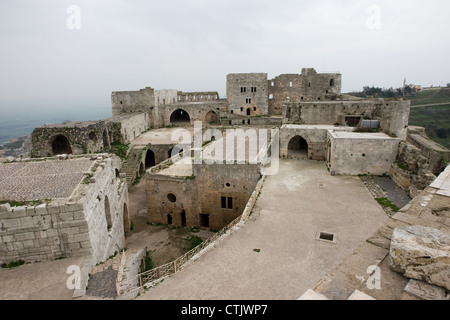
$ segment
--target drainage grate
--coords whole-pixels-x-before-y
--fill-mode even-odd
[[[334,243],[336,243],[336,235],[335,233],[331,233],[322,231],[318,231],[316,234],[316,240],[324,241]]]

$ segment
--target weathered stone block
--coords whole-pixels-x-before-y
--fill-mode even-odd
[[[432,228],[421,226],[408,226],[406,227],[396,228],[393,233],[391,241],[389,265],[394,270],[401,273],[408,278],[425,281],[429,283],[444,287],[450,291],[450,235],[442,233],[441,231]]]
[[[20,226],[20,219],[18,218],[14,219],[7,219],[2,221],[3,227],[6,228],[16,227]]]
[[[23,233],[17,234],[15,236],[15,240],[17,241],[21,241],[33,239],[35,238],[35,236],[33,232],[25,232],[27,233]]]

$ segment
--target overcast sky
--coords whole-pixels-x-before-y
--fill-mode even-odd
[[[111,91],[138,90],[148,86],[158,89],[176,89],[184,91],[218,91],[224,98],[227,73],[248,72],[266,72],[270,78],[285,73],[301,73],[301,68],[312,67],[319,72],[341,72],[343,77],[342,93],[361,89],[364,85],[399,88],[406,76],[407,82],[426,86],[446,85],[450,80],[450,17],[450,2],[441,0],[415,1],[357,1],[337,0],[331,1],[275,0],[169,0],[161,1],[127,0],[0,0],[0,109],[16,105],[35,104],[39,106],[110,106]],[[67,10],[72,4],[78,7],[80,14]]]

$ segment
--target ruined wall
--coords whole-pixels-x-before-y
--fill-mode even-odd
[[[202,226],[201,214],[208,215],[209,228],[220,229],[241,214],[260,177],[259,166],[255,165],[194,165],[194,175],[190,177],[182,177],[164,176],[147,172],[148,222],[168,224],[168,215],[170,215],[172,224],[182,226],[182,214],[184,210],[186,226]],[[222,208],[222,197],[225,197],[225,208]],[[174,198],[168,194],[174,194]]]
[[[378,175],[389,174],[392,163],[395,161],[400,140],[392,138],[384,134],[379,134],[340,132],[336,132],[328,131],[329,145],[329,169],[332,174],[341,175],[357,175],[361,174]]]
[[[176,103],[178,99],[178,91],[173,89],[164,89],[160,90],[155,90],[155,106],[162,106]]]
[[[302,74],[282,74],[268,81],[269,107],[269,114],[274,115],[281,115],[284,102],[298,100],[302,101],[313,100],[335,100],[341,91],[341,75],[336,73],[334,74],[319,74],[313,69],[302,69]]]
[[[395,163],[392,164],[390,172],[391,178],[404,190],[409,193],[411,197],[415,197],[417,195],[435,180],[436,176],[432,173],[430,163],[426,156],[423,155],[421,150],[408,142],[403,141],[399,144],[397,157]]]
[[[402,140],[406,140],[406,129],[409,121],[410,101],[405,101],[401,100],[397,101],[387,101],[382,99],[372,101],[368,100],[350,101],[332,101],[320,102],[322,101],[308,102],[293,101],[284,104],[283,109],[284,123],[303,124],[310,124],[345,125],[354,118],[357,118],[360,126],[361,120],[379,120],[382,132],[390,135],[394,135]]]
[[[107,150],[112,142],[121,138],[120,127],[112,122],[98,121],[88,121],[84,122],[71,122],[64,124],[47,125],[35,128],[31,135],[32,146],[31,157],[48,157],[63,153],[78,155],[83,154],[90,154],[100,152]],[[70,152],[65,149],[59,153],[54,150],[53,144],[59,136],[65,137]]]
[[[227,75],[227,92],[228,106],[230,113],[238,115],[246,115],[250,116],[263,115],[268,115],[268,92],[267,73],[247,73],[245,74],[231,74]]]
[[[120,131],[120,140],[112,140],[115,141],[119,141],[123,143],[127,143],[131,141],[140,135],[148,130],[150,126],[150,116],[146,113],[133,113],[135,114],[123,115],[119,116],[108,119],[111,123],[115,123],[118,127]]]
[[[445,169],[447,165],[450,161],[450,151],[442,146],[431,140],[426,136],[425,129],[421,127],[408,127],[407,141],[411,144],[418,148],[421,152],[426,158],[430,167],[429,169],[434,175],[438,175]]]
[[[145,112],[149,112],[150,108],[155,106],[155,91],[153,88],[147,87],[138,91],[128,91],[112,92],[111,97],[112,109],[112,113],[113,117],[128,113]]]
[[[220,99],[219,94],[219,93],[215,91],[195,92],[185,92],[179,91],[178,94],[177,102],[179,103],[188,102],[199,102],[212,101]]]

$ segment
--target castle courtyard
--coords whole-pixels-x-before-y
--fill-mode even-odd
[[[299,298],[307,289],[312,287],[327,273],[336,267],[362,243],[387,222],[388,218],[383,210],[374,199],[359,177],[343,176],[331,176],[327,170],[325,163],[307,160],[292,160],[280,159],[280,167],[277,174],[267,177],[250,218],[242,227],[212,249],[154,288],[141,295],[136,299],[251,299],[286,299],[290,300]],[[318,231],[334,235],[334,242],[317,240]]]

